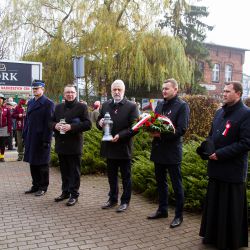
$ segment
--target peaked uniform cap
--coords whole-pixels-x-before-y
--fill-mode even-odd
[[[45,87],[45,82],[41,80],[34,80],[32,83],[31,87],[34,88]]]

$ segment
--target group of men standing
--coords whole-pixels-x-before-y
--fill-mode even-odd
[[[238,82],[231,82],[225,85],[223,97],[224,103],[222,108],[216,113],[209,136],[210,141],[213,146],[213,151],[209,154],[208,171],[209,181],[200,234],[204,239],[203,243],[213,244],[220,248],[239,248],[248,244],[246,193],[247,154],[250,148],[250,111],[241,101],[242,87]],[[43,95],[45,86],[43,81],[37,81],[32,84],[34,99],[29,100],[23,136],[26,148],[24,160],[30,163],[30,168],[32,179],[32,188],[25,193],[35,193],[36,197],[46,194],[49,183],[49,160],[50,146],[53,130],[55,135],[55,149],[59,159],[62,181],[62,194],[54,200],[58,202],[68,199],[66,204],[70,206],[75,205],[78,200],[80,183],[80,167],[83,142],[82,132],[92,129],[86,104],[78,103],[76,99],[76,88],[72,85],[67,85],[64,89],[65,103],[59,104],[54,108],[53,102]],[[170,224],[170,229],[180,226],[183,221],[184,193],[182,185],[181,169],[182,153],[182,138],[188,127],[190,110],[188,104],[178,97],[178,82],[174,79],[167,79],[162,86],[162,93],[164,100],[158,103],[155,112],[166,116],[171,119],[175,127],[175,134],[152,133],[152,147],[150,160],[154,161],[159,201],[159,206],[155,213],[146,217],[150,220],[168,217],[168,191],[167,174],[168,172],[174,190],[176,206],[174,218]],[[123,212],[128,209],[132,193],[131,176],[132,138],[136,133],[131,128],[133,123],[138,117],[138,110],[136,104],[126,99],[125,94],[125,86],[122,80],[115,80],[111,86],[112,99],[103,104],[96,122],[97,128],[101,130],[104,125],[104,116],[107,111],[113,122],[111,133],[114,138],[110,141],[101,141],[101,155],[107,159],[107,170],[109,186],[108,200],[101,209],[109,209],[115,207],[119,201],[118,190],[118,171],[120,170],[123,190],[117,212]]]

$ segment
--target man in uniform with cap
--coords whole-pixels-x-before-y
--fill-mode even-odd
[[[52,131],[49,126],[49,124],[51,121],[54,110],[54,103],[48,98],[44,95],[44,91],[45,85],[44,81],[38,80],[34,80],[32,84],[32,88],[34,97],[28,102],[27,109],[27,113],[25,119],[23,133],[23,137],[25,146],[24,161],[30,163],[30,168],[32,179],[32,186],[29,190],[24,193],[28,194],[31,193],[35,193],[35,196],[41,196],[45,194],[47,190],[49,183],[49,165],[48,165],[50,158],[50,146],[52,135]]]

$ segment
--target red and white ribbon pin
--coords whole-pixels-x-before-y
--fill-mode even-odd
[[[225,129],[222,134],[223,136],[227,136],[227,134],[231,126],[230,122],[228,120],[225,126]]]

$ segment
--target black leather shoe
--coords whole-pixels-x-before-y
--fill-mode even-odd
[[[62,193],[62,194],[54,199],[55,202],[59,202],[69,198],[70,196],[70,194],[66,193]]]
[[[71,198],[73,197],[69,198],[68,202],[65,204],[68,206],[74,206],[78,200],[78,198]]]
[[[37,189],[36,189],[32,187],[33,188],[28,189],[30,190],[25,191],[25,194],[28,194],[35,193],[39,190]]]
[[[163,218],[167,218],[168,217],[168,213],[166,212],[162,212],[158,210],[155,212],[155,213],[147,217],[147,219],[154,219]]]
[[[116,212],[119,212],[117,213],[122,212],[123,212],[128,208],[128,204],[127,203],[123,203],[125,204],[121,204],[117,209]]]
[[[117,202],[114,202],[109,200],[100,208],[104,209],[108,209],[113,207],[117,205]]]
[[[170,228],[174,228],[180,226],[183,221],[183,217],[175,217],[171,223],[170,226]]]
[[[46,191],[42,190],[37,190],[39,191],[35,192],[35,196],[41,196],[45,195]]]

